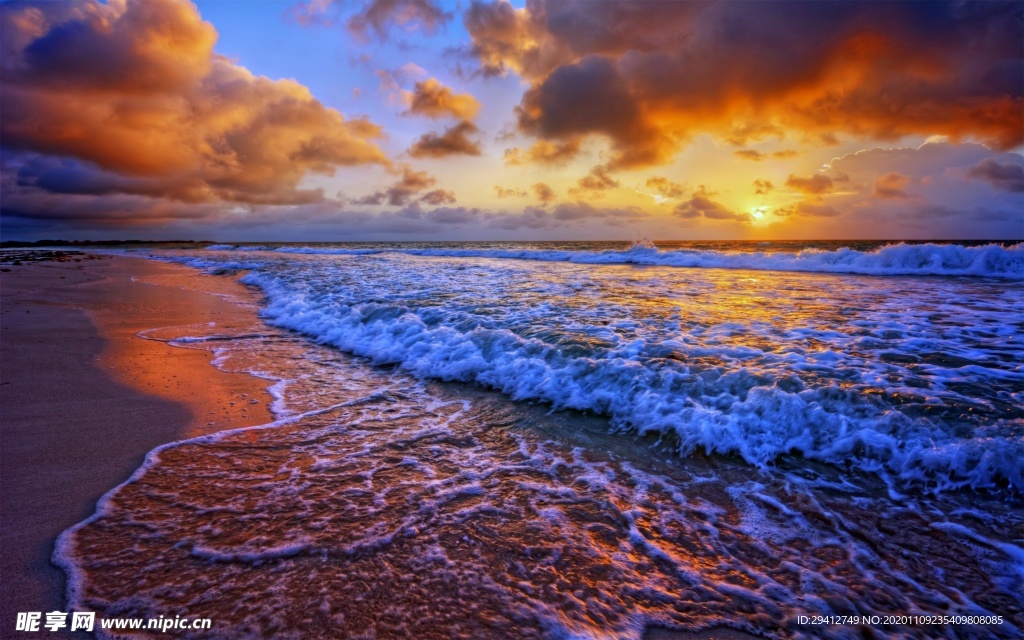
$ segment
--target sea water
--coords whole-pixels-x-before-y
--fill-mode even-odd
[[[112,617],[209,616],[219,637],[465,637],[638,638],[654,630],[694,631],[720,627],[784,637],[1020,637],[1024,623],[1021,495],[1024,490],[1024,246],[991,244],[707,243],[672,244],[528,243],[230,245],[151,251],[152,256],[238,279],[261,293],[260,324],[226,334],[217,327],[162,328],[148,337],[213,352],[217,366],[274,380],[276,423],[165,445],[130,480],[104,497],[95,516],[62,536],[55,559],[69,572],[72,604]],[[953,616],[960,624],[909,624],[904,616]],[[846,616],[837,623],[811,624],[815,616]]]

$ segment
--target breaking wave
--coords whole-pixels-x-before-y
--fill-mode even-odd
[[[1007,247],[997,244],[966,246],[954,244],[891,244],[867,252],[848,248],[829,250],[809,248],[794,252],[751,252],[704,250],[660,250],[645,242],[624,250],[591,251],[475,248],[342,248],[320,247],[279,247],[273,250],[282,253],[344,255],[366,255],[386,252],[429,257],[462,257],[530,260],[587,264],[628,264],[696,268],[712,268],[902,276],[909,275],[989,277],[1016,280],[1024,279],[1024,244],[1020,243]],[[238,249],[250,249],[242,245]]]

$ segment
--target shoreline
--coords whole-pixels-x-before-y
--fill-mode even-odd
[[[56,539],[61,532],[93,515],[99,498],[132,475],[150,451],[160,445],[209,433],[271,422],[269,382],[244,373],[226,373],[213,366],[210,351],[182,348],[136,335],[141,331],[210,322],[228,326],[258,322],[253,309],[258,297],[232,279],[208,277],[188,268],[141,258],[84,254],[64,262],[47,261],[14,266],[0,276],[2,366],[0,374],[0,508],[3,514],[2,573],[0,624],[13,625],[17,612],[65,610],[65,574],[50,562]]]
[[[745,544],[746,536],[760,537],[758,523],[776,522],[776,533],[764,539],[797,567],[836,582],[836,598],[851,597],[858,607],[900,597],[890,581],[870,581],[871,596],[857,595],[859,546],[828,543],[821,558],[807,549],[828,534],[828,540],[863,540],[883,564],[880,576],[910,575],[934,585],[944,585],[946,571],[955,578],[952,589],[1013,620],[1020,613],[1001,566],[992,578],[960,574],[984,566],[970,550],[973,539],[999,553],[1014,543],[999,518],[969,527],[948,520],[957,496],[933,503],[946,515],[907,518],[907,506],[872,484],[872,506],[830,492],[838,484],[812,472],[806,492],[732,468],[727,459],[689,460],[662,470],[646,448],[655,445],[626,439],[625,442],[597,427],[592,440],[575,415],[553,415],[526,402],[511,408],[499,391],[478,390],[470,383],[432,383],[422,397],[417,383],[304,341],[278,340],[253,312],[260,293],[237,283],[235,276],[212,276],[190,267],[127,256],[42,265],[3,279],[4,373],[0,393],[11,397],[10,325],[22,359],[21,401],[33,393],[38,408],[65,418],[64,430],[46,423],[41,412],[21,427],[44,426],[18,435],[30,444],[54,454],[53,442],[79,456],[36,468],[19,453],[23,485],[37,474],[49,484],[29,489],[21,499],[22,519],[5,518],[4,572],[54,598],[44,604],[4,583],[6,625],[17,611],[68,610],[63,594],[88,607],[119,602],[120,611],[217,618],[237,630],[251,608],[239,605],[284,577],[301,586],[296,599],[277,602],[286,620],[310,632],[304,615],[318,601],[331,617],[331,628],[357,629],[358,616],[400,604],[407,613],[434,606],[439,581],[472,577],[475,569],[519,558],[526,568],[549,566],[532,555],[542,547],[563,549],[570,560],[558,572],[570,584],[586,582],[576,570],[609,571],[605,545],[637,531],[618,515],[650,508],[643,520],[654,549],[669,549],[679,567],[708,566],[708,575],[729,576],[730,561],[788,587],[791,611],[800,611],[803,592],[787,573]],[[659,618],[638,618],[644,640],[746,638],[782,624],[729,605],[718,616],[719,625],[683,631]],[[309,413],[309,424],[251,429],[274,422],[266,412],[269,381],[223,370],[252,362],[268,365],[252,369],[272,378],[291,381],[289,397],[297,406],[332,407]],[[53,552],[54,534],[41,531],[24,513],[64,518],[56,552],[27,557],[27,567],[7,567],[12,528],[38,542],[37,548]],[[577,537],[535,527],[525,536],[516,523],[531,522],[552,491],[568,492],[564,515]],[[351,550],[378,544],[358,531],[364,522],[377,522],[397,538],[386,541],[388,565],[406,568],[381,582],[381,566]],[[523,464],[530,473],[549,479],[536,498],[542,501],[516,512],[524,487],[518,484]],[[497,591],[482,603],[538,603],[533,592]],[[934,571],[907,564],[902,549],[919,549],[942,566]],[[371,475],[386,509],[365,499],[354,479]],[[74,471],[99,486],[99,477],[122,475],[83,499],[82,482],[66,477]],[[460,555],[448,571],[423,550],[447,549]],[[3,403],[3,464],[10,464],[9,402]],[[650,566],[621,566],[622,584],[640,580]],[[618,475],[607,489],[591,489],[596,469]],[[67,380],[56,384],[32,383],[32,367]],[[665,582],[665,594],[706,592],[684,583]],[[136,446],[136,458],[112,456],[105,445]],[[55,506],[37,504],[46,486],[64,500]],[[316,585],[334,585],[336,599],[301,590]],[[490,472],[515,459],[516,468],[479,485]],[[160,339],[190,335],[198,341],[175,348]],[[437,504],[424,516],[401,511],[411,504]],[[34,317],[57,318],[73,328],[58,331]],[[727,547],[702,547],[709,528]],[[250,404],[243,388],[259,387],[262,403]],[[4,466],[4,516],[8,513],[10,483]],[[496,507],[517,515],[500,522],[491,521]],[[467,418],[445,414],[443,408],[462,404]],[[693,612],[710,615],[704,599],[692,602]],[[423,424],[445,427],[424,441]],[[190,591],[198,575],[210,595]],[[733,496],[730,487],[746,487],[753,498]],[[640,597],[630,601],[640,608],[661,606]],[[152,527],[160,535],[138,537],[139,526]],[[635,480],[646,476],[667,478],[666,485]],[[88,397],[72,407],[67,391]],[[259,568],[267,558],[280,566],[271,572]],[[469,554],[470,549],[490,550],[486,559]],[[905,526],[895,530],[886,524],[898,516]],[[743,592],[722,591],[723,603]],[[790,518],[806,519],[808,534]],[[219,342],[223,336],[243,339],[238,343]],[[571,605],[575,592],[560,591]],[[104,404],[113,389],[117,404]]]

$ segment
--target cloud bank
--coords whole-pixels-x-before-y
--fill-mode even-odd
[[[217,33],[190,4],[165,0],[100,3],[90,0],[73,2],[2,5],[4,99],[0,108],[0,140],[6,152],[32,152],[49,158],[25,167],[21,182],[52,193],[149,195],[192,203],[220,201],[253,204],[302,204],[323,200],[323,192],[300,187],[307,174],[333,175],[337,167],[390,163],[376,143],[382,128],[365,119],[348,120],[338,111],[324,106],[296,81],[262,78],[212,52]]]
[[[1004,150],[1024,143],[1024,69],[1019,45],[1024,39],[1024,4],[997,2],[757,2],[751,1],[651,2],[564,0],[530,0],[522,10],[500,0],[472,3],[463,20],[472,38],[471,50],[485,75],[516,73],[530,84],[515,112],[520,132],[554,144],[575,144],[582,136],[599,136],[611,142],[610,169],[665,164],[698,133],[710,132],[736,146],[791,131],[833,142],[837,133],[890,141],[908,135],[943,135],[953,140],[974,139]],[[760,159],[756,152],[740,152],[745,158]]]

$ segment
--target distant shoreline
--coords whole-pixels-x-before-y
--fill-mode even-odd
[[[233,244],[238,245],[357,244],[451,244],[484,243],[507,244],[561,244],[574,242],[613,243],[630,243],[633,239],[603,240],[385,240],[306,240],[284,241],[238,240],[102,240],[95,241],[77,240],[47,239],[32,241],[11,240],[0,242],[0,249],[59,247],[78,248],[116,248],[136,246]],[[964,243],[971,245],[994,243],[1004,245],[1024,242],[1024,236],[1017,238],[934,238],[912,239],[886,238],[810,239],[763,239],[715,240],[661,239],[650,241],[655,244],[702,243],[772,244],[801,243],[899,243],[916,244],[939,243],[943,244]]]

